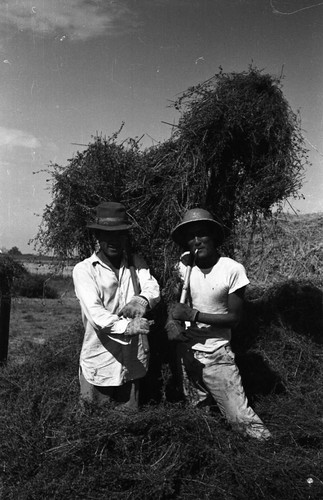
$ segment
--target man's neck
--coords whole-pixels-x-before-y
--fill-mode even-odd
[[[107,257],[101,249],[98,253],[98,257],[106,264],[114,269],[119,270],[120,266],[121,266],[122,256],[122,255],[115,257],[116,258]]]
[[[206,269],[213,267],[218,261],[220,256],[218,253],[215,253],[214,255],[207,257],[203,259],[203,258],[196,257],[195,263],[199,268]]]

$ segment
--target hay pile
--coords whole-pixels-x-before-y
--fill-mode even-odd
[[[255,225],[243,221],[235,227],[235,257],[246,266],[249,278],[260,287],[267,287],[276,283],[280,283],[285,280],[309,280],[319,286],[323,286],[323,245],[322,241],[323,213],[301,215],[278,213],[271,219],[259,219]]]
[[[138,224],[135,239],[137,246],[146,257],[169,299],[169,283],[173,262],[178,258],[178,250],[170,240],[170,233],[187,209],[197,206],[205,207],[220,220],[231,236],[224,250],[232,255],[237,247],[236,234],[241,228],[241,220],[250,225],[271,215],[271,208],[289,197],[296,196],[301,186],[303,171],[307,159],[297,115],[293,113],[280,88],[280,81],[251,67],[247,72],[226,74],[221,71],[211,79],[184,92],[174,104],[181,116],[171,139],[144,152],[136,170],[129,173],[123,199]]]
[[[85,228],[94,207],[104,200],[123,202],[135,223],[134,246],[143,254],[165,292],[166,300],[170,299],[173,262],[177,259],[179,251],[170,240],[170,233],[187,209],[198,206],[208,209],[219,218],[233,235],[227,249],[232,253],[235,247],[234,235],[242,220],[254,222],[269,215],[273,206],[298,194],[307,160],[298,116],[292,111],[282,92],[280,80],[251,67],[246,72],[225,74],[221,71],[209,80],[187,90],[172,104],[180,113],[179,123],[170,138],[162,143],[142,151],[134,138],[118,143],[119,131],[110,138],[96,137],[85,151],[76,154],[66,167],[51,165],[49,169],[53,200],[44,210],[43,219],[36,240],[36,248],[43,253],[52,252],[61,260],[78,254],[80,259],[90,255],[94,242]]]

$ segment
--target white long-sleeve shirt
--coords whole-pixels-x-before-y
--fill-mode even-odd
[[[132,283],[130,271],[125,258],[121,261],[118,278],[112,268],[104,262],[95,254],[77,264],[73,270],[73,278],[76,295],[80,303],[85,332],[80,357],[80,365],[85,379],[93,385],[102,386],[119,386],[127,381],[143,377],[146,373],[148,366],[148,355],[144,351],[141,341],[141,336],[133,336],[129,338],[124,335],[129,320],[122,318],[118,315],[124,306],[135,295]],[[151,274],[143,258],[134,254],[134,265],[141,290],[140,294],[148,300],[151,309],[160,301],[160,292],[158,283]]]

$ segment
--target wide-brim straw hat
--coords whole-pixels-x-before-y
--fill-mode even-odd
[[[134,226],[130,223],[127,216],[125,207],[121,203],[115,202],[103,202],[96,207],[96,215],[95,219],[87,224],[87,228],[91,230],[116,231],[123,231],[128,230]]]
[[[224,228],[222,224],[213,218],[212,214],[206,210],[199,208],[194,208],[189,210],[185,213],[183,218],[181,222],[175,227],[171,233],[171,237],[177,244],[181,246],[185,246],[186,242],[185,235],[189,227],[192,223],[201,222],[207,223],[212,233],[216,238],[219,245],[224,241],[225,235]]]

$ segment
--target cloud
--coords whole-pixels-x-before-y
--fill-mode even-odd
[[[0,0],[0,31],[4,32],[13,27],[19,31],[31,31],[35,34],[42,35],[57,36],[60,41],[73,40],[85,40],[108,34],[114,35],[131,31],[140,25],[136,14],[128,5],[127,0],[6,0]]]
[[[16,147],[23,147],[31,149],[39,148],[41,145],[39,140],[35,137],[27,132],[21,130],[15,129],[11,129],[3,127],[0,127],[0,147],[7,147],[11,148]]]

